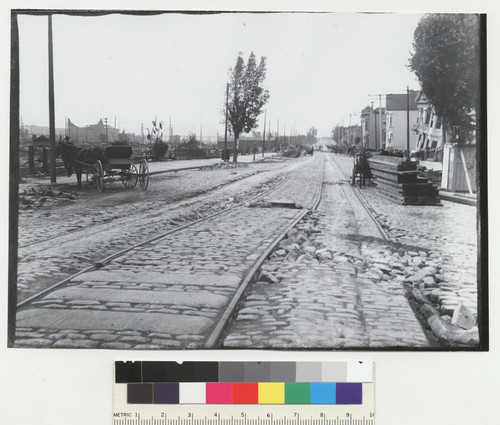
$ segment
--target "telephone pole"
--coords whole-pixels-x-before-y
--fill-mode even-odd
[[[52,24],[52,15],[48,14],[48,59],[49,71],[48,69],[49,77],[49,123],[51,159],[50,176],[51,174],[51,183],[56,183],[56,179],[55,136],[55,112],[54,89],[53,57],[53,47]]]
[[[374,95],[367,95],[370,97],[374,98],[378,97],[379,101],[379,126],[380,144],[381,149],[383,145],[382,116],[382,105],[381,100],[382,96],[386,97],[391,95],[385,94],[378,94]]]
[[[106,143],[108,143],[108,119],[106,118],[102,119],[104,120],[106,132]]]
[[[263,133],[263,137],[262,152],[262,156],[264,159],[265,145],[265,136],[266,126],[267,114],[267,110],[265,110],[264,124]]]
[[[409,160],[410,156],[410,111],[409,92],[409,86],[407,86],[407,157]]]
[[[226,99],[225,118],[225,127],[224,146],[224,153],[223,158],[224,156],[224,161],[227,162],[229,158],[226,158],[227,154],[227,126],[228,116],[227,118],[228,112],[228,99],[229,87],[229,83],[227,83],[226,88]]]

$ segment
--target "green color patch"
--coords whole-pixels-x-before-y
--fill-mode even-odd
[[[285,404],[310,404],[310,383],[285,383]]]

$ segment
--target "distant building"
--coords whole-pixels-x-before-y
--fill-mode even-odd
[[[426,151],[438,149],[442,149],[443,131],[441,118],[436,114],[434,109],[423,92],[420,92],[416,99],[417,108],[418,108],[416,124],[413,126],[413,130],[416,135],[416,142],[415,149],[419,151]]]
[[[385,112],[385,108],[377,108],[373,109],[373,107],[368,106],[361,111],[361,139],[365,148],[373,150],[378,150],[382,148],[386,130],[385,127],[386,121]],[[382,124],[382,139],[380,128]],[[381,112],[382,116],[379,116]]]
[[[409,108],[408,107],[408,98],[406,93],[402,94],[395,94],[387,95],[386,100],[386,122],[385,149],[407,150],[407,109],[409,109],[409,121],[410,128],[417,118],[417,108],[416,99],[419,91],[409,91]],[[416,144],[416,134],[410,131],[410,151]]]
[[[262,152],[262,148],[263,144],[262,137],[245,136],[241,136],[238,140],[238,153],[243,154],[249,154],[254,152],[254,148],[257,152]],[[267,152],[273,151],[277,148],[278,144],[274,137],[270,139],[266,137],[264,150]],[[217,140],[217,149],[224,149],[224,144],[225,144],[223,136],[219,136]],[[234,145],[234,139],[228,137],[227,142],[227,147],[232,150]]]
[[[110,126],[105,125],[101,118],[98,123],[93,125],[89,125],[82,127],[76,126],[68,117],[67,124],[67,135],[73,143],[80,144],[99,145],[119,140],[119,130]]]

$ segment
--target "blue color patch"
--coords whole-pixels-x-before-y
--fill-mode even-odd
[[[336,404],[336,383],[310,383],[310,404]]]

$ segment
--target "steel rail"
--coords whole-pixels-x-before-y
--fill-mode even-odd
[[[62,234],[52,236],[31,242],[18,246],[18,249],[27,248],[37,244],[39,244],[59,238],[62,238],[68,235],[79,232],[85,232],[89,229],[87,228],[83,229],[77,229],[66,232]],[[215,186],[209,190],[201,193],[197,193],[187,197],[175,200],[172,202],[178,202],[199,196],[205,195],[216,190],[226,187],[230,186],[232,184],[240,182],[245,179],[250,178],[258,174],[258,173],[254,174],[251,174],[241,179],[236,180],[229,182],[226,184],[220,184]],[[179,171],[199,169],[213,167],[211,166],[201,166],[199,167],[188,167],[180,169],[174,170],[160,171],[152,173],[149,173],[149,176],[163,173]],[[110,223],[118,218],[114,218],[109,221],[104,221],[101,223],[92,224],[91,226]]]
[[[378,230],[384,240],[389,241],[390,238],[378,221],[374,216],[370,208],[369,204],[356,186],[352,186],[349,182],[349,186],[358,199],[365,210],[374,223]],[[351,176],[347,175],[340,167],[336,161],[333,155],[329,157],[335,165],[338,171],[349,181],[350,181]]]
[[[274,190],[284,183],[287,179],[283,179],[264,192],[223,210],[213,213],[201,218],[176,227],[168,231],[112,254],[77,272],[33,295],[17,304],[17,310],[26,308],[33,302],[61,287],[66,284],[74,278],[84,273],[99,269],[101,268],[114,259],[130,251],[152,243],[201,222],[222,214],[227,213],[237,208],[242,208],[247,203],[262,197]],[[296,170],[293,170],[286,175],[292,175],[296,173]]]
[[[293,220],[291,224],[274,239],[265,251],[255,262],[241,282],[231,300],[205,343],[204,348],[213,348],[218,345],[219,340],[230,320],[239,302],[243,296],[248,286],[252,281],[259,268],[291,229],[296,226],[299,221],[307,214],[317,208],[321,200],[323,180],[324,180],[324,166],[327,161],[323,161],[323,171],[316,187],[315,201],[311,209],[306,209],[300,212],[297,217]]]

